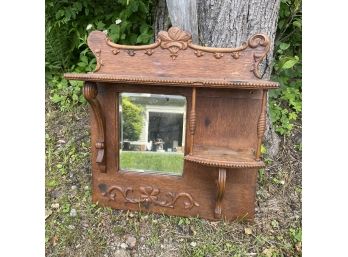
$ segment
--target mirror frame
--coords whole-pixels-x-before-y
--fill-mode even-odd
[[[173,93],[165,93],[143,92],[144,91],[138,92],[132,92],[118,91],[117,95],[118,99],[116,100],[120,106],[120,104],[122,104],[120,99],[122,93],[146,93],[160,95],[170,95],[181,96],[185,98],[185,105],[186,105],[184,117],[186,118],[183,129],[185,129],[185,135],[184,139],[185,143],[184,145],[183,154],[184,156],[188,154],[187,147],[187,142],[188,144],[187,137],[189,130],[188,125],[189,119],[188,110],[189,112],[188,106],[189,108],[187,97],[186,95]],[[150,174],[163,175],[178,176],[182,177],[184,173],[184,157],[182,161],[183,163],[183,170],[179,173],[177,174],[169,172],[164,171],[160,171],[150,170],[143,171],[132,169],[121,169],[120,164],[121,160],[120,155],[120,150],[119,150],[117,158],[119,159],[118,164],[119,166],[117,168],[118,172],[137,172]],[[121,118],[119,114],[120,112],[118,112],[117,117],[119,126],[116,130],[120,131],[124,128],[121,127]],[[121,146],[121,136],[119,132],[118,134],[118,140],[120,143],[119,149],[122,147]],[[118,106],[118,111],[119,111],[119,107]]]

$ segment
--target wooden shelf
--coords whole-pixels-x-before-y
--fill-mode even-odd
[[[265,166],[262,161],[256,161],[254,151],[251,149],[238,149],[236,150],[225,148],[210,146],[205,146],[195,145],[193,151],[192,155],[185,155],[185,160],[203,165],[224,168],[261,168]]]
[[[239,80],[217,79],[203,79],[197,78],[197,79],[181,77],[182,78],[176,78],[161,76],[163,77],[153,76],[136,76],[102,73],[90,73],[86,74],[72,73],[67,73],[63,75],[67,79],[72,80],[76,80],[98,82],[106,82],[128,84],[133,84],[169,86],[190,87],[199,87],[224,88],[247,89],[267,89],[278,88],[279,84],[275,82],[263,80]]]

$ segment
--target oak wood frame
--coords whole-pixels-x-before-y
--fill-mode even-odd
[[[237,48],[217,48],[197,46],[192,43],[190,34],[173,27],[167,32],[160,32],[155,43],[145,46],[126,46],[113,43],[101,32],[96,31],[91,33],[87,42],[97,60],[95,73],[85,74],[65,74],[66,78],[86,81],[83,91],[85,97],[91,106],[92,180],[93,202],[119,209],[140,210],[183,216],[197,216],[209,219],[222,219],[232,220],[238,218],[253,219],[257,172],[257,169],[265,165],[260,158],[260,151],[265,125],[267,90],[278,87],[277,83],[260,79],[259,64],[269,51],[269,41],[267,36],[260,34],[254,36]],[[117,130],[119,126],[119,95],[123,92],[184,95],[187,101],[186,130],[184,170],[182,176],[124,171],[119,169],[119,154],[120,136]],[[232,73],[225,72],[232,69]]]

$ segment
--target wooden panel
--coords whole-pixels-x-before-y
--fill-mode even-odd
[[[96,177],[94,175],[93,192],[93,196],[94,202],[98,202],[102,205],[120,209],[147,211],[172,215],[185,216],[197,216],[213,220],[215,220],[214,211],[216,202],[217,190],[216,182],[218,175],[218,170],[188,163],[185,163],[185,173],[183,177],[175,176],[158,175],[146,173],[130,172],[120,172],[115,176],[107,176],[101,173]],[[253,219],[254,213],[254,206],[256,175],[257,169],[234,169],[232,170],[227,170],[226,186],[222,203],[222,218],[229,220],[243,217],[246,219]],[[172,198],[167,194],[172,194]]]
[[[106,149],[107,173],[99,172],[93,161],[93,201],[102,205],[120,209],[139,210],[183,216],[197,216],[213,220],[217,220],[214,213],[218,188],[216,183],[218,178],[218,168],[205,166],[185,161],[183,176],[162,175],[145,173],[119,171],[114,156],[117,156],[118,150],[116,142],[118,134],[112,127],[117,124],[118,114],[116,92],[140,92],[173,94],[178,93],[187,97],[187,107],[191,106],[191,95],[192,91],[188,88],[176,93],[173,88],[143,87],[135,87],[127,85],[114,86],[98,83],[98,100],[104,103],[101,107],[106,114]],[[226,169],[226,184],[221,205],[222,212],[221,218],[231,220],[242,217],[246,219],[253,219],[254,211],[254,203],[257,168],[247,169]],[[248,96],[259,102],[261,96],[256,92],[251,94],[245,90],[246,94],[234,90],[229,95],[233,100]],[[197,96],[197,103],[211,99],[219,99],[222,95],[218,92],[213,93],[203,92]],[[94,119],[92,115],[92,144],[94,141],[97,130],[94,124]],[[95,149],[92,147],[92,161],[95,156]],[[186,137],[186,146],[190,138]],[[172,198],[167,195],[172,192]],[[190,149],[186,148],[186,155]],[[188,134],[188,125],[186,129]],[[203,96],[202,100],[199,96]]]
[[[241,90],[224,90],[219,94],[215,93],[215,97],[211,97],[209,93],[213,93],[214,89],[199,89],[197,93],[198,97],[196,109],[197,109],[197,123],[195,137],[195,143],[199,145],[225,147],[235,149],[256,149],[257,145],[257,124],[260,112],[262,97],[260,90],[254,94],[250,94],[250,92]]]

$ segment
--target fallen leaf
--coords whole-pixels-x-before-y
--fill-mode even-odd
[[[272,247],[271,248],[267,248],[263,250],[262,254],[263,254],[267,257],[272,257],[272,255],[275,251],[276,249]]]
[[[55,235],[52,239],[52,245],[55,246],[58,244],[58,237],[56,236]]]
[[[296,251],[301,252],[302,250],[302,242],[299,242],[295,244],[295,247]]]
[[[137,239],[136,241],[136,238],[133,236],[128,236],[126,240],[126,244],[127,244],[129,248],[133,249],[135,247]]]
[[[50,209],[45,209],[45,220],[52,214],[52,210]]]
[[[273,228],[278,228],[279,226],[278,221],[277,220],[273,220],[272,219],[271,224]]]
[[[52,203],[51,208],[56,209],[60,208],[59,207],[59,203]]]
[[[250,235],[252,234],[252,229],[249,227],[248,227],[244,229],[245,233],[245,234]]]
[[[190,230],[192,231],[193,235],[196,235],[198,233],[194,230],[193,226],[190,226]]]

